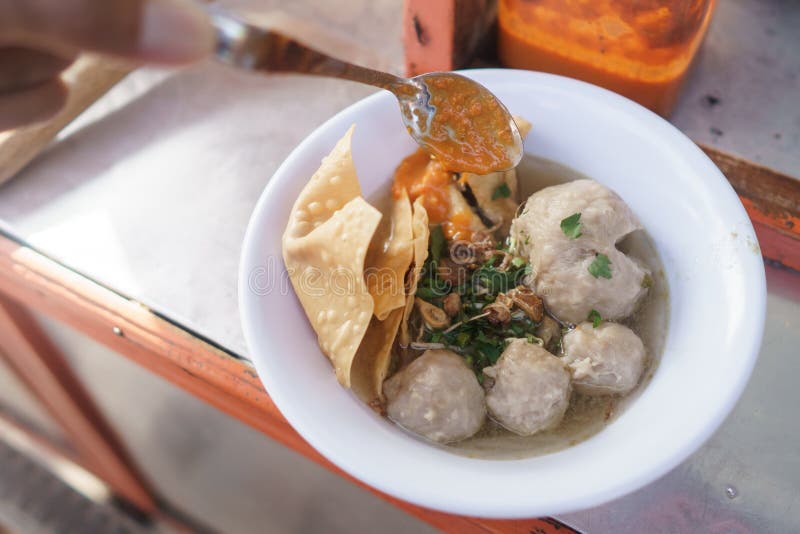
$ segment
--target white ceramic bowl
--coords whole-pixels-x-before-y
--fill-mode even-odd
[[[331,366],[318,348],[314,334],[282,270],[281,239],[292,204],[321,161],[351,124],[357,124],[352,145],[355,164],[366,197],[388,183],[399,160],[416,148],[402,126],[395,98],[383,91],[354,104],[323,124],[297,147],[271,179],[255,208],[245,237],[240,265],[239,298],[244,332],[252,360],[270,396],[294,428],[324,456],[351,475],[384,492],[422,506],[465,515],[513,518],[563,513],[598,505],[648,484],[668,472],[701,446],[733,408],[751,373],[761,343],[765,308],[765,278],[762,260],[749,218],[724,176],[695,144],[664,120],[627,99],[594,86],[558,76],[515,70],[478,70],[463,73],[488,86],[512,112],[530,120],[534,126],[524,145],[526,152],[561,162],[612,188],[633,208],[654,240],[663,261],[671,293],[669,332],[662,360],[651,383],[625,413],[597,435],[561,452],[523,460],[498,461],[464,458],[415,439],[371,411],[337,383]]]

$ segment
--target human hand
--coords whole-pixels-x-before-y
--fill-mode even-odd
[[[0,0],[0,131],[50,118],[62,108],[66,101],[67,91],[59,76],[82,51],[91,51],[141,63],[180,64],[195,61],[209,54],[213,47],[214,32],[204,11],[188,0]]]

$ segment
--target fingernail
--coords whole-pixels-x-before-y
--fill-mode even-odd
[[[141,54],[150,60],[167,63],[182,63],[200,59],[208,55],[213,48],[214,32],[207,15],[198,5],[185,0],[148,0],[144,6],[139,46]]]

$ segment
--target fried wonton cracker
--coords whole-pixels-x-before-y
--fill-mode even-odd
[[[311,178],[296,200],[291,212],[284,239],[302,237],[330,218],[332,214],[354,198],[361,196],[361,191],[351,153],[351,140],[355,126],[351,126],[344,136],[339,140],[330,154],[323,159],[319,168]]]
[[[389,313],[385,320],[380,320],[376,317],[372,318],[370,324],[353,361],[351,372],[351,387],[358,397],[371,406],[380,406],[384,398],[382,390],[383,382],[386,378],[391,361],[391,350],[404,314],[404,307],[399,307]]]
[[[412,211],[413,245],[414,249],[413,262],[406,290],[406,302],[400,328],[400,346],[407,346],[410,342],[408,323],[414,304],[414,299],[422,268],[427,257],[430,232],[428,224],[428,215],[422,203],[422,199],[418,198],[414,203]]]
[[[332,361],[339,383],[349,388],[352,362],[372,317],[374,304],[364,281],[364,264],[369,244],[381,218],[381,213],[360,197],[360,191],[350,151],[351,128],[321,165],[301,193],[293,207],[283,239],[283,255],[290,279],[300,302],[316,334],[322,351]]]
[[[365,276],[368,289],[375,302],[374,315],[380,320],[386,319],[392,310],[403,307],[405,303],[405,294],[404,287],[405,275],[413,259],[412,209],[406,191],[401,189],[399,198],[391,198],[390,217],[384,217],[373,238],[367,253]]]

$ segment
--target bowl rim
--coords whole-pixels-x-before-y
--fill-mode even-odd
[[[411,487],[397,487],[362,466],[349,464],[308,426],[289,404],[280,385],[274,382],[257,356],[258,344],[252,326],[256,312],[247,281],[252,266],[257,264],[257,249],[254,238],[261,215],[288,169],[302,159],[305,148],[313,144],[335,123],[345,116],[355,113],[386,97],[385,92],[377,92],[352,104],[331,117],[300,142],[275,172],[264,189],[253,211],[243,240],[239,269],[238,297],[243,331],[248,349],[263,385],[277,407],[297,432],[323,456],[353,477],[378,490],[421,506],[464,515],[501,518],[517,518],[564,513],[592,507],[625,495],[658,479],[679,465],[709,439],[733,409],[748,381],[758,356],[763,336],[766,304],[766,278],[760,253],[757,262],[744,262],[751,299],[747,302],[751,329],[749,338],[742,343],[742,352],[746,355],[734,382],[730,383],[702,430],[680,441],[680,447],[673,447],[672,454],[623,476],[615,483],[580,498],[567,499],[560,505],[552,505],[543,510],[534,503],[519,502],[488,505],[451,495],[438,496],[427,494],[427,500]],[[509,69],[476,69],[458,72],[485,84],[513,80],[521,83],[550,84],[562,89],[580,91],[590,98],[595,98],[655,130],[667,141],[696,162],[693,166],[715,178],[730,204],[727,209],[738,210],[749,221],[744,208],[727,180],[703,151],[686,136],[666,120],[636,103],[615,93],[585,82],[547,73]],[[746,230],[755,236],[751,223]],[[738,206],[730,202],[732,194]]]

